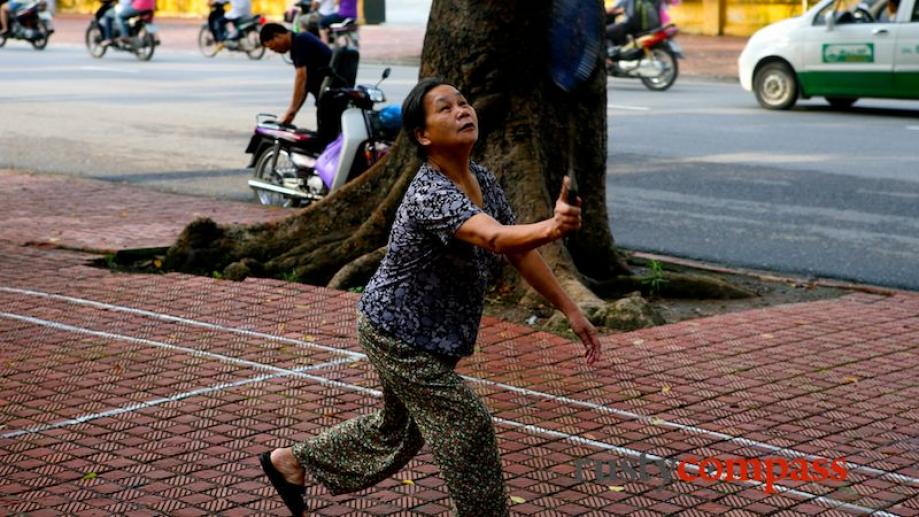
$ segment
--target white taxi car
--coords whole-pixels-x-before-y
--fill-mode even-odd
[[[770,109],[789,109],[801,98],[824,96],[833,107],[849,107],[860,97],[919,99],[919,0],[878,0],[868,3],[858,0],[823,0],[803,15],[770,25],[758,31],[750,38],[739,59],[739,78],[743,87],[754,92],[760,105]]]

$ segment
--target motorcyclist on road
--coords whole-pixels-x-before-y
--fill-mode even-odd
[[[155,10],[155,0],[133,0],[127,5],[122,4],[122,8],[115,18],[118,27],[120,39],[126,42],[131,39],[127,22],[131,18],[139,15],[144,11],[151,11]]]
[[[238,39],[242,36],[237,29],[236,22],[241,18],[245,16],[251,16],[252,12],[252,7],[251,0],[230,0],[230,12],[224,14],[221,10],[211,14],[208,21],[209,26],[215,38],[215,41],[220,42],[228,39],[233,40]],[[227,0],[208,0],[208,5],[212,6],[217,3],[227,3]],[[229,22],[233,30],[231,34],[227,35],[227,26]]]
[[[10,33],[10,13],[14,13],[23,4],[14,0],[0,0],[0,33],[5,35]]]
[[[357,0],[337,0],[338,8],[336,12],[320,17],[319,26],[326,41],[331,41],[328,35],[328,30],[331,25],[335,23],[340,23],[348,19],[357,21]]]
[[[267,23],[260,31],[261,44],[277,53],[283,54],[289,51],[295,70],[294,90],[291,102],[283,117],[278,121],[284,124],[291,124],[304,102],[308,93],[312,93],[318,104],[320,90],[323,80],[328,73],[332,53],[328,46],[313,35],[307,32],[295,34],[280,24],[274,23]],[[322,125],[321,117],[317,117],[317,122]]]
[[[616,5],[606,11],[608,20],[615,20],[617,16],[625,15],[625,20],[608,24],[606,30],[607,37],[614,45],[621,46],[627,43],[629,34],[633,36],[657,28],[661,27],[661,0],[620,0]]]

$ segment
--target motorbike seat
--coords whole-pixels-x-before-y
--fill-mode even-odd
[[[258,22],[261,17],[261,14],[253,14],[251,15],[244,15],[234,20],[232,20],[237,26],[241,26]]]
[[[347,18],[343,21],[338,23],[334,23],[329,26],[331,32],[336,33],[350,32],[358,30],[358,26],[354,19]]]

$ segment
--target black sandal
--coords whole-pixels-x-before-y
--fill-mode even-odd
[[[291,483],[287,482],[282,474],[273,465],[270,458],[270,452],[265,452],[259,456],[260,463],[265,473],[284,503],[290,511],[293,517],[301,517],[306,509],[304,498],[305,488]]]

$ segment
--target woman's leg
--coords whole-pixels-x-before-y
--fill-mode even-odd
[[[403,403],[384,387],[383,394],[383,409],[341,423],[326,430],[319,435],[291,447],[291,451],[304,468],[333,494],[349,493],[373,486],[397,472],[415,456],[424,443],[418,428],[410,418]]]
[[[368,334],[375,335],[375,341],[384,342],[388,350],[385,361],[378,357],[371,348],[365,347],[369,359],[380,373],[381,383],[395,395],[407,409],[425,441],[430,445],[459,515],[463,517],[502,517],[508,515],[507,494],[502,475],[500,459],[491,415],[478,397],[455,371],[456,360],[437,357],[400,342],[371,329]]]

